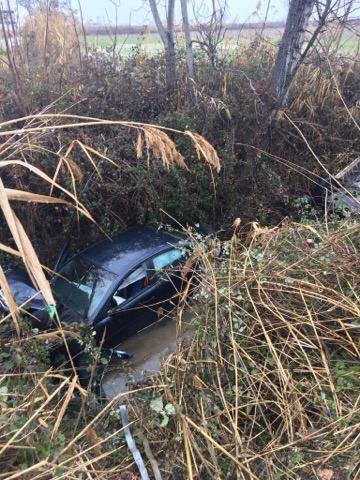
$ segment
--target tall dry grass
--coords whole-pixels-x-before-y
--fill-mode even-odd
[[[223,245],[223,255],[218,257],[217,246],[196,241],[197,246],[193,260],[200,263],[198,278],[199,284],[191,312],[195,320],[196,334],[191,347],[179,351],[165,362],[158,384],[166,384],[157,395],[173,405],[177,414],[168,429],[154,428],[157,420],[149,413],[144,400],[135,402],[133,418],[145,428],[161,462],[164,478],[317,479],[330,472],[331,478],[359,478],[358,464],[360,389],[359,372],[359,268],[360,227],[357,221],[348,221],[340,225],[319,226],[292,224],[270,229],[253,224],[249,231],[236,225],[238,233]]]
[[[191,348],[181,348],[166,361],[160,376],[149,385],[137,388],[128,398],[128,405],[144,451],[147,437],[153,454],[159,464],[163,478],[322,479],[324,469],[333,473],[333,478],[358,478],[357,445],[359,438],[359,294],[359,225],[348,221],[340,225],[285,225],[267,230],[254,223],[247,232],[236,222],[236,236],[222,245],[223,253],[219,258],[217,248],[192,237],[196,249],[192,258],[198,285],[192,310],[196,333]],[[67,371],[54,369],[48,361],[49,346],[79,334],[63,327],[57,315],[55,330],[42,333],[32,329],[26,319],[26,305],[16,308],[0,268],[0,284],[10,307],[10,316],[0,319],[0,479],[92,478],[106,480],[137,477],[133,460],[125,446],[117,405],[122,396],[102,405],[79,384],[74,365]],[[154,158],[167,167],[188,165],[187,158],[178,151],[173,139],[183,134],[211,168],[219,171],[220,163],[216,151],[198,134],[141,123],[53,113],[47,108],[40,114],[1,123],[0,166],[3,173],[0,188],[1,207],[13,239],[12,245],[0,245],[1,250],[21,260],[51,308],[54,303],[46,274],[15,212],[15,202],[42,202],[70,208],[92,221],[91,211],[79,199],[79,187],[84,173],[78,160],[79,152],[101,182],[100,160],[115,168],[122,168],[105,150],[86,144],[77,132],[119,128],[131,131],[135,156],[149,163]],[[323,152],[332,172],[358,151],[356,135],[347,136],[350,116],[358,117],[356,102],[345,108],[335,83],[341,79],[340,91],[356,84],[357,60],[333,74],[311,65],[302,67],[294,87],[291,115],[278,120],[272,156],[265,152],[258,152],[286,166],[286,172],[296,171],[318,183],[324,170],[321,164],[314,175],[311,150],[304,148],[304,138]],[[219,143],[231,137],[224,147],[229,156],[228,185],[239,190],[237,174],[244,176],[242,185],[249,186],[250,175],[231,171],[231,160],[246,168],[244,157],[235,155],[238,146],[255,149],[259,123],[258,112],[263,75],[273,60],[273,50],[259,43],[241,51],[229,71],[209,73],[208,65],[199,67],[199,94],[190,113],[214,123],[212,133]],[[76,71],[77,53],[74,45],[76,32],[65,18],[50,28],[51,19],[39,14],[23,37],[35,40],[27,64],[48,94],[54,78],[59,85]],[[150,400],[160,398],[172,405],[175,412],[167,427],[159,427],[161,418],[150,409]],[[36,177],[44,187],[31,192],[7,185],[8,175],[18,181]],[[177,319],[181,324],[185,304],[193,302],[184,295]],[[38,166],[38,155],[45,153],[54,160]],[[220,127],[224,111],[230,126],[227,134]],[[271,185],[264,181],[265,196],[273,200]],[[244,203],[232,201],[235,210],[245,209]],[[48,138],[56,139],[58,149],[50,148]],[[27,87],[33,92],[37,86],[36,80]],[[99,73],[96,69],[92,78],[98,81]],[[259,167],[256,161],[249,170]],[[283,197],[283,185],[278,186]]]
[[[70,378],[60,371],[39,370],[39,364],[21,364],[1,376],[1,413],[3,421],[0,428],[1,478],[44,479],[52,478],[71,479],[80,477],[108,480],[116,478],[138,478],[134,462],[125,445],[118,410],[118,403],[125,400],[131,413],[132,429],[150,471],[155,458],[163,479],[184,478],[294,479],[303,478],[322,479],[326,474],[336,478],[358,479],[359,401],[359,264],[360,230],[358,223],[349,220],[340,224],[317,225],[284,224],[276,228],[262,228],[256,224],[240,228],[239,221],[232,239],[221,244],[222,251],[219,257],[219,241],[202,240],[190,233],[195,249],[185,269],[186,275],[196,263],[194,301],[183,294],[176,321],[182,322],[185,304],[189,304],[194,323],[194,340],[186,349],[179,343],[177,352],[167,359],[159,376],[152,381],[131,391],[125,399],[123,393],[101,406],[78,385],[76,377]],[[160,426],[161,416],[152,410],[151,401],[161,397],[163,404],[171,404],[173,413],[166,427]],[[24,339],[7,341],[7,350],[20,356],[25,354]],[[35,352],[43,344],[45,336],[28,332],[26,342]]]
[[[81,54],[79,58],[79,46],[80,48],[78,29],[77,23],[69,12],[63,12],[53,8],[48,5],[45,5],[33,11],[25,17],[25,22],[21,25],[19,33],[21,40],[20,46],[21,54],[27,61],[28,68],[33,70],[41,66],[47,74],[51,76],[55,73],[57,68],[73,64],[81,60]]]

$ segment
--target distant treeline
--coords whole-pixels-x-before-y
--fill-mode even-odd
[[[157,33],[157,29],[155,25],[147,25],[133,26],[127,25],[109,26],[103,25],[85,24],[85,30],[88,35],[132,35],[153,34]],[[254,22],[250,23],[227,23],[224,27],[228,30],[236,31],[247,30],[253,30],[262,29],[264,26],[264,22]],[[277,29],[282,30],[285,26],[285,21],[279,21],[277,22],[266,22],[266,29]],[[360,18],[353,18],[348,20],[346,24],[354,26],[360,26]],[[181,32],[182,28],[181,23],[175,27],[176,32]],[[198,26],[194,25],[192,28],[193,33],[194,32],[198,31]]]

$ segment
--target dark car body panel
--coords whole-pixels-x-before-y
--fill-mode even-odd
[[[114,347],[118,345],[124,339],[134,334],[159,319],[160,315],[173,307],[174,296],[182,289],[183,280],[178,269],[174,268],[166,273],[166,275],[160,278],[153,284],[149,286],[134,297],[130,299],[113,312],[110,313],[104,320],[94,324],[95,330],[97,330],[99,337],[103,337],[104,327],[106,327],[107,333],[107,345]]]
[[[42,296],[38,294],[31,281],[26,271],[19,267],[15,267],[10,270],[6,272],[6,277],[9,287],[11,293],[17,305],[25,304],[26,309],[40,310],[44,308],[45,304]],[[3,308],[7,314],[8,309],[6,305],[2,303]]]
[[[149,227],[133,227],[112,237],[96,244],[81,252],[81,255],[89,260],[93,263],[111,272],[123,277],[132,269],[148,258],[167,249],[172,245],[176,245],[179,241],[176,237],[162,230],[156,230]]]
[[[115,273],[118,277],[112,284],[108,293],[107,298],[112,296],[126,276],[144,262],[158,254],[168,251],[175,247],[179,244],[180,239],[166,232],[148,227],[133,227],[116,235],[110,239],[104,240],[90,247],[79,254],[90,262],[103,268],[110,272]],[[106,310],[109,306],[106,298],[104,301],[99,303],[98,307],[91,318],[87,322],[95,325],[106,316]],[[122,311],[127,308],[127,301],[120,310]]]
[[[106,328],[107,335],[114,336],[114,345],[119,334],[122,338],[129,336],[155,321],[158,317],[158,310],[169,304],[171,298],[177,290],[181,288],[181,276],[174,270],[168,269],[165,275],[160,276],[149,285],[143,287],[137,295],[126,300],[115,309],[111,307],[111,300],[117,290],[127,276],[145,262],[150,262],[155,256],[179,247],[179,243],[182,239],[161,230],[156,230],[149,227],[135,227],[117,234],[113,238],[104,240],[86,249],[64,262],[64,264],[77,258],[81,258],[93,265],[114,274],[114,280],[106,291],[91,315],[80,319],[78,314],[66,305],[58,305],[60,317],[66,323],[82,321],[94,327],[100,338]],[[37,295],[28,276],[20,269],[14,269],[6,273],[11,290],[19,304],[35,294],[35,298],[28,303],[32,311],[44,311],[45,305],[41,295]]]

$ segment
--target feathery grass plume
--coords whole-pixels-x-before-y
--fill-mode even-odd
[[[183,156],[177,151],[175,144],[166,133],[156,128],[148,126],[150,127],[143,127],[139,133],[138,136],[136,148],[137,158],[141,158],[143,155],[145,146],[147,154],[147,159],[148,165],[150,160],[150,152],[156,158],[162,161],[163,165],[167,168],[170,168],[170,166],[177,165],[183,168],[187,169]]]
[[[162,160],[164,166],[169,167],[173,165],[177,165],[183,168],[187,168],[184,158],[178,151],[174,142],[168,134],[174,134],[187,136],[191,139],[198,155],[199,160],[203,157],[206,162],[212,166],[219,172],[221,168],[220,160],[214,147],[203,137],[195,132],[178,130],[157,125],[152,125],[139,122],[107,120],[91,117],[67,114],[52,114],[46,113],[37,115],[31,115],[14,120],[7,121],[0,124],[0,128],[8,127],[12,125],[26,122],[22,128],[0,131],[0,137],[13,137],[14,135],[27,136],[33,134],[43,134],[47,132],[54,133],[60,130],[77,129],[87,127],[100,127],[117,126],[123,128],[128,128],[138,132],[136,151],[138,158],[142,157],[144,146],[148,154],[151,153],[157,158]],[[80,142],[80,146],[100,156],[99,152],[94,151]],[[69,153],[77,140],[73,141],[68,150]],[[60,123],[61,120],[68,120],[70,123]],[[105,159],[108,157],[101,156]]]
[[[71,175],[77,182],[81,182],[82,181],[84,177],[83,173],[80,168],[77,164],[71,157],[67,155],[68,156],[63,157],[63,161],[67,167]]]
[[[217,172],[220,172],[221,166],[220,160],[217,153],[215,149],[205,138],[198,134],[190,131],[186,131],[185,134],[187,136],[191,139],[195,147],[199,160],[200,160],[202,156],[204,160],[211,166],[215,168]]]
[[[73,148],[78,145],[99,174],[99,172],[91,154],[98,156],[114,165],[117,165],[104,155],[76,140],[71,141],[64,155],[60,152],[54,154],[59,159],[52,178],[36,166],[27,161],[26,156],[29,151],[36,151],[45,135],[51,136],[55,132],[67,129],[78,129],[82,127],[101,126],[118,126],[124,128],[129,128],[139,132],[136,152],[138,157],[142,156],[145,147],[149,159],[150,153],[160,160],[167,168],[176,165],[187,169],[183,156],[177,150],[174,142],[164,130],[174,133],[190,136],[194,143],[199,156],[200,152],[208,162],[214,164],[215,160],[219,161],[215,151],[200,135],[135,122],[111,121],[75,115],[42,113],[38,115],[31,115],[1,123],[0,137],[4,137],[5,141],[0,147],[0,168],[11,167],[23,167],[50,184],[50,197],[34,193],[5,188],[1,182],[1,204],[8,224],[24,261],[30,276],[38,287],[49,304],[55,304],[49,285],[44,275],[34,250],[22,226],[9,205],[9,199],[31,201],[43,203],[58,203],[66,205],[72,205],[67,201],[53,198],[52,194],[55,187],[74,201],[76,210],[92,220],[91,216],[84,206],[79,202],[75,183],[83,178],[80,167],[70,157]],[[63,165],[67,167],[72,183],[73,193],[56,182],[59,173]],[[23,127],[5,131],[4,127],[7,127],[24,123]],[[13,158],[20,154],[25,157],[24,161]],[[60,124],[65,119],[73,122]]]
[[[118,471],[125,471],[132,460],[120,444],[114,447],[114,441],[120,436],[121,427],[112,429],[113,433],[109,434],[106,426],[110,421],[110,410],[117,399],[103,407],[87,425],[81,423],[66,433],[66,442],[63,432],[73,413],[71,409],[76,390],[83,399],[86,394],[81,388],[75,375],[70,381],[61,369],[55,372],[32,369],[34,365],[27,361],[22,364],[22,393],[18,395],[17,372],[4,375],[3,366],[0,364],[0,408],[5,420],[0,426],[0,433],[3,439],[0,446],[1,468],[8,478],[27,477],[40,480],[55,476],[69,480],[83,473],[111,480],[115,469],[110,461],[115,454]],[[25,171],[33,175],[50,188],[51,196],[13,188],[7,188],[0,182],[0,204],[18,250],[0,244],[1,249],[22,259],[32,281],[49,305],[55,304],[50,287],[34,249],[22,225],[11,207],[11,201],[37,202],[47,204],[60,204],[74,208],[92,221],[91,215],[79,200],[75,186],[82,178],[81,168],[74,162],[71,152],[77,144],[85,157],[100,175],[95,158],[100,158],[118,168],[116,163],[103,154],[75,139],[57,152],[51,152],[46,141],[63,130],[77,131],[81,128],[117,126],[121,128],[131,129],[139,134],[136,154],[140,157],[144,152],[157,158],[168,168],[175,166],[187,168],[184,159],[169,134],[185,135],[184,132],[136,122],[108,121],[86,117],[44,114],[1,123],[0,137],[5,140],[0,146],[0,168],[17,169],[16,178]],[[9,297],[8,303],[14,316],[15,327],[22,336],[17,343],[9,342],[6,346],[12,356],[15,348],[19,357],[24,340],[33,353],[45,340],[52,345],[58,344],[60,337],[66,343],[66,338],[76,338],[77,333],[63,329],[58,324],[58,330],[42,333],[23,331],[17,323],[19,308]],[[214,163],[214,155],[206,141],[195,135],[192,139],[197,150],[208,162]],[[37,153],[45,152],[54,158],[54,165],[47,165],[47,173],[35,165]],[[29,444],[41,445],[46,444],[47,460],[37,453],[29,460],[26,453]],[[72,189],[63,187],[59,178],[59,170],[70,178]],[[18,429],[13,426],[31,405],[32,411]],[[13,467],[13,462],[27,466],[20,470]],[[0,283],[6,295],[6,284],[2,282],[0,272]],[[136,390],[152,390],[153,385]],[[64,198],[52,196],[54,192],[60,193]],[[12,130],[6,129],[12,125],[16,127]],[[4,328],[5,323],[1,322],[0,328]],[[7,398],[14,399],[8,404]]]
[[[241,224],[242,222],[240,217],[237,217],[234,221],[232,225],[232,228],[235,235],[237,234],[241,226]]]
[[[31,69],[39,68],[39,66],[51,71],[60,66],[69,66],[79,61],[79,56],[78,51],[79,45],[79,41],[74,22],[70,15],[63,12],[60,9],[52,8],[47,5],[38,7],[27,16],[19,34],[21,54],[28,59],[29,67]]]

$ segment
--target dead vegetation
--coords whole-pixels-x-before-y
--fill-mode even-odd
[[[190,222],[204,215],[209,224],[228,227],[235,217],[233,238],[223,243],[221,257],[213,244],[192,238],[196,246],[191,265],[200,264],[194,301],[184,296],[176,318],[180,323],[186,306],[195,318],[196,335],[190,348],[181,348],[167,360],[159,378],[131,393],[128,402],[136,440],[151,465],[154,456],[164,479],[307,479],[356,480],[360,474],[357,460],[359,436],[359,226],[355,218],[336,223],[328,217],[320,224],[307,209],[301,223],[286,221],[274,227],[278,218],[289,215],[293,199],[318,184],[324,175],[331,177],[358,155],[359,85],[359,63],[356,57],[341,59],[319,49],[307,65],[302,65],[293,85],[287,112],[279,112],[269,151],[259,148],[258,135],[264,94],[263,81],[274,62],[274,48],[260,38],[240,49],[216,71],[203,57],[196,58],[197,82],[193,97],[188,98],[188,86],[181,85],[172,107],[161,90],[165,78],[161,57],[145,58],[138,53],[128,60],[81,50],[73,18],[52,18],[40,12],[24,28],[24,43],[11,47],[19,55],[1,67],[5,83],[1,87],[3,120],[0,126],[0,204],[4,217],[0,250],[24,263],[57,322],[54,330],[41,333],[31,326],[24,304],[18,309],[12,299],[0,266],[0,285],[11,312],[0,320],[0,479],[32,480],[93,478],[99,480],[138,478],[133,460],[126,448],[117,408],[122,396],[104,405],[80,386],[75,368],[55,370],[48,357],[53,345],[80,333],[63,327],[54,309],[53,298],[41,259],[46,246],[53,250],[68,217],[80,224],[82,218],[108,233],[108,220],[116,209],[116,228],[144,220],[143,210],[159,210],[159,200],[176,217],[180,210]],[[33,214],[37,202],[55,210]],[[145,118],[147,122],[115,120],[116,118]],[[271,218],[272,227],[260,226],[262,218]],[[95,365],[101,363],[100,351],[94,349]],[[253,221],[244,228],[239,216]],[[86,187],[90,183],[94,192],[87,197]],[[134,208],[136,194],[140,196],[138,211]],[[115,202],[122,195],[127,198],[120,205]],[[285,209],[273,207],[280,200]],[[55,232],[54,218],[61,224]],[[42,113],[21,116],[33,110]],[[90,106],[94,116],[87,116]]]
[[[114,126],[138,132],[136,151],[139,158],[146,152],[149,163],[151,157],[158,158],[168,168],[176,166],[186,167],[185,161],[168,135],[169,129],[134,122],[108,121],[86,117],[44,114],[3,122],[0,135],[6,139],[1,148],[0,168],[20,168],[40,178],[49,191],[49,195],[43,195],[28,191],[6,188],[0,179],[0,205],[17,250],[5,245],[0,245],[1,250],[12,254],[22,260],[31,279],[48,304],[49,315],[56,319],[59,330],[38,335],[21,320],[21,314],[26,315],[26,304],[17,307],[12,297],[2,268],[0,272],[0,284],[11,313],[0,320],[0,327],[3,334],[0,357],[2,362],[0,378],[0,403],[2,419],[0,430],[2,441],[0,445],[1,471],[0,478],[47,478],[56,474],[56,478],[72,478],[80,472],[95,471],[100,461],[108,462],[119,451],[124,450],[119,427],[116,432],[117,438],[103,430],[104,439],[100,440],[92,425],[102,425],[106,416],[105,425],[111,424],[110,412],[116,416],[115,402],[108,403],[89,424],[84,423],[83,411],[89,394],[80,386],[72,361],[72,377],[51,368],[44,372],[37,370],[43,366],[47,357],[49,346],[44,347],[48,342],[55,343],[61,338],[67,346],[66,337],[77,333],[64,330],[55,308],[55,301],[40,261],[21,223],[10,204],[14,201],[33,202],[66,205],[92,220],[91,215],[78,199],[76,186],[81,177],[80,167],[71,159],[72,149],[79,147],[98,175],[97,162],[99,158],[108,161],[115,168],[121,167],[104,155],[76,140],[70,142],[69,146],[52,153],[54,161],[46,173],[34,164],[34,153],[42,150],[46,136],[53,135],[54,131],[99,126]],[[220,162],[214,149],[199,135],[190,136],[190,132],[171,130],[172,134],[181,134],[191,138],[199,155],[212,167],[214,163],[220,168]],[[76,392],[80,398],[80,410],[77,429],[65,433],[59,433],[65,416],[73,415],[72,400]],[[65,177],[69,177],[71,189],[62,186],[58,176],[66,164]],[[126,453],[121,462],[117,462],[118,472],[123,471],[131,461]],[[114,437],[119,446],[111,449],[105,448]],[[11,338],[10,316],[18,339]],[[43,362],[37,362],[37,349],[43,352]],[[43,458],[42,449],[47,450],[53,459]],[[112,467],[105,470],[106,478],[111,478]],[[59,194],[69,199],[57,198],[52,194]],[[69,444],[64,440],[69,433],[71,440]],[[21,392],[15,393],[21,384]],[[11,427],[19,423],[18,429]],[[25,463],[28,467],[21,468]]]
[[[319,471],[325,468],[330,469],[334,478],[358,478],[359,404],[360,385],[359,380],[359,254],[360,227],[357,222],[347,222],[327,229],[303,225],[285,225],[272,230],[255,227],[245,247],[237,235],[223,246],[224,255],[219,258],[209,245],[199,244],[195,257],[201,262],[200,285],[196,294],[195,321],[198,331],[191,347],[169,358],[158,381],[167,385],[161,392],[165,403],[170,402],[177,412],[171,427],[165,430],[148,427],[147,432],[161,459],[166,478],[213,478],[270,479],[321,478]],[[135,417],[141,426],[150,422],[144,401],[139,408],[135,405]]]
[[[190,301],[195,323],[195,336],[190,348],[181,348],[165,362],[161,375],[152,382],[131,392],[126,401],[131,412],[132,428],[139,447],[155,458],[163,479],[184,478],[209,478],[272,479],[323,478],[321,472],[329,471],[334,479],[358,479],[359,401],[359,254],[360,230],[357,222],[348,221],[326,227],[299,224],[283,225],[276,229],[264,229],[254,225],[247,235],[241,228],[232,239],[222,244],[221,257],[213,241],[192,239],[197,243],[192,260],[200,265],[195,273],[199,281],[193,301],[184,297],[176,320],[181,323],[185,304]],[[101,480],[137,475],[133,461],[124,444],[118,409],[123,394],[102,406],[78,384],[76,376],[70,377],[46,367],[46,348],[42,335],[27,329],[20,340],[2,338],[1,395],[1,478],[43,479],[52,478],[73,479],[83,475]]]
[[[19,53],[26,61],[28,69],[37,69],[41,66],[48,75],[56,74],[56,69],[73,63],[79,61],[79,34],[76,20],[71,14],[52,9],[48,6],[44,6],[35,10],[32,14],[27,16],[25,21],[21,28],[20,37],[22,41],[19,47],[20,51]]]

